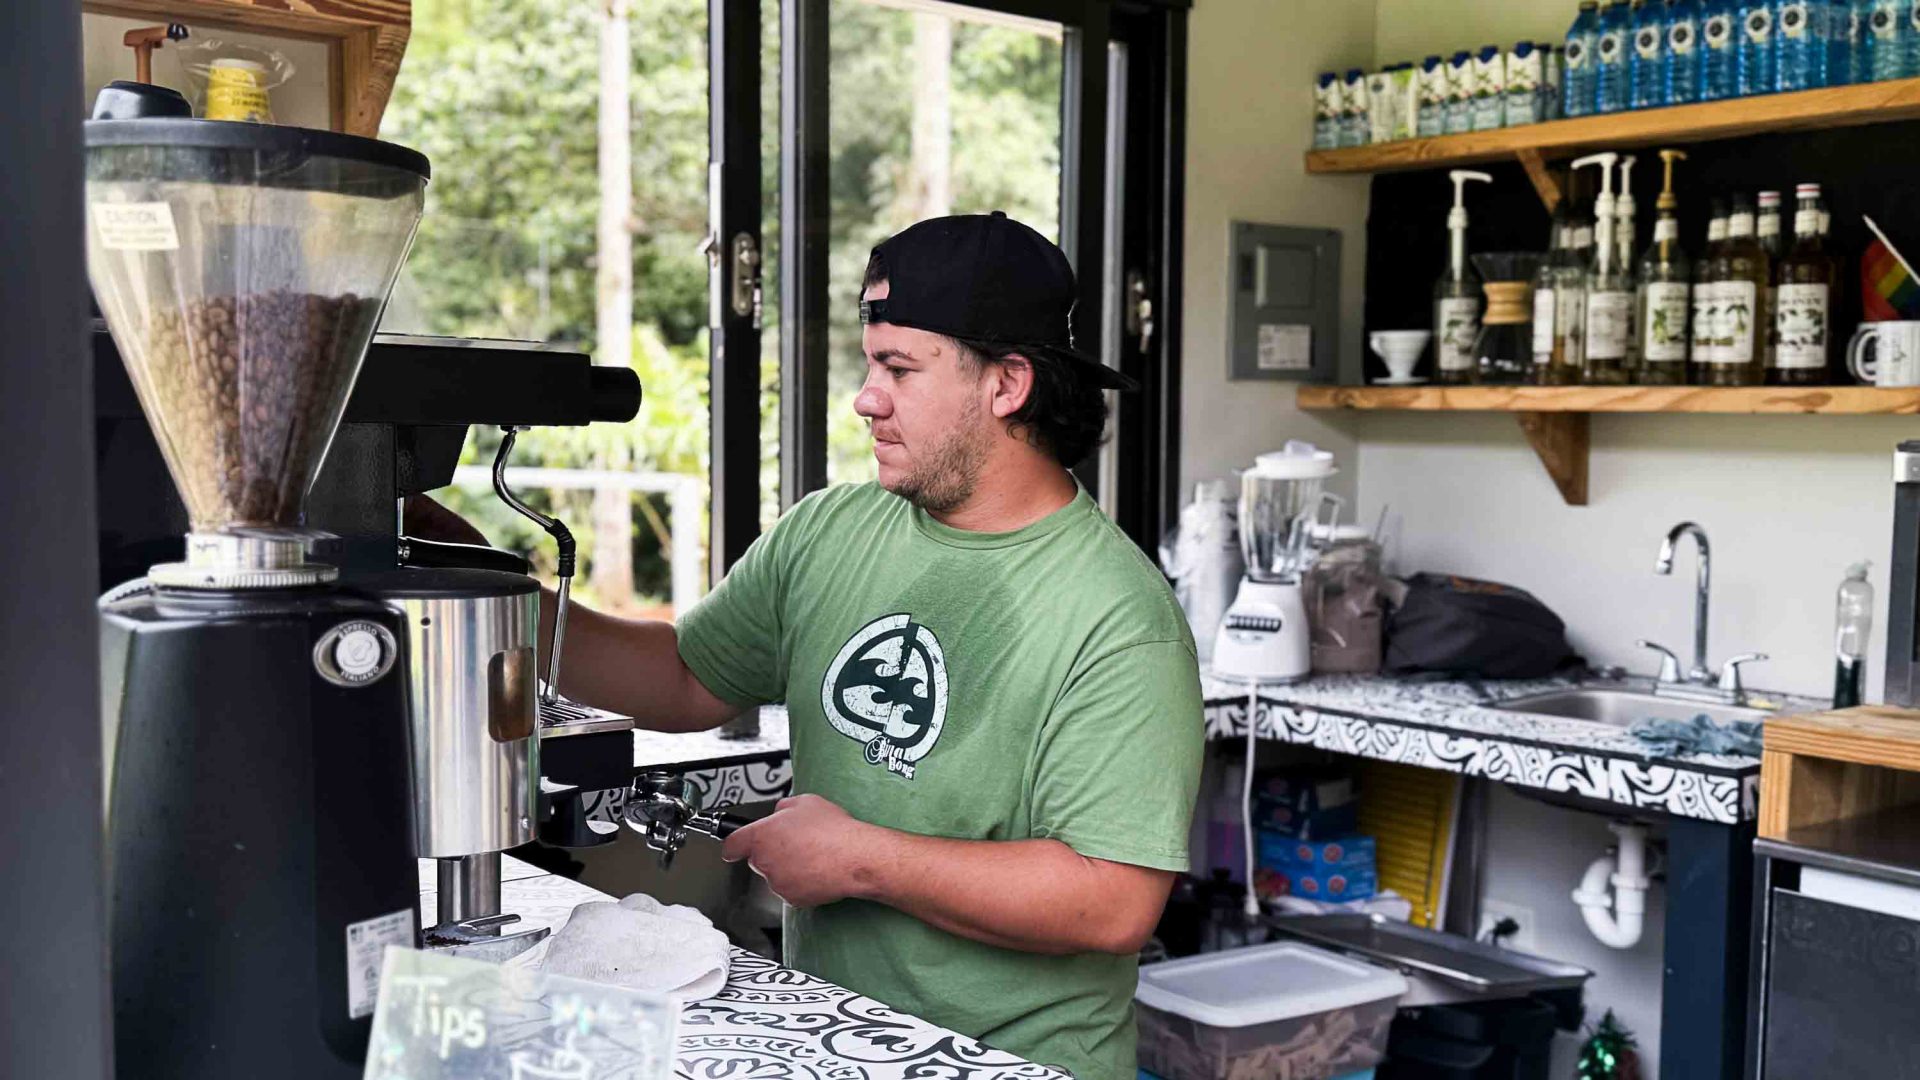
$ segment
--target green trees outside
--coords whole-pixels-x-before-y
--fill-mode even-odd
[[[543,340],[594,351],[599,3],[594,0],[415,0],[413,36],[383,124],[382,137],[420,149],[434,165],[426,215],[388,315],[388,330]],[[830,475],[838,482],[872,475],[865,426],[850,410],[862,373],[855,299],[869,247],[889,233],[932,214],[1001,209],[1057,237],[1061,58],[1059,37],[1024,25],[956,20],[860,0],[834,0],[831,11],[831,170]],[[646,388],[642,413],[631,426],[529,431],[518,443],[514,464],[566,468],[604,466],[706,477],[709,461],[706,260],[708,125],[705,0],[643,0],[631,10],[633,364]],[[771,2],[763,61],[768,232],[762,489],[771,519],[777,482],[777,254],[778,44]],[[668,536],[664,498],[638,495],[632,516],[633,597],[584,595],[615,608],[656,607],[667,595],[666,544],[705,544],[705,536]],[[537,565],[551,569],[551,543],[487,493],[455,489],[441,493],[501,545],[533,553]],[[592,567],[591,491],[526,491],[526,499],[567,519]],[[498,433],[475,432],[463,461],[490,463]]]

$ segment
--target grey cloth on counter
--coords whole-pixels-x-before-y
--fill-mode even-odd
[[[1738,720],[1722,725],[1702,713],[1687,721],[1664,719],[1642,719],[1629,727],[1629,734],[1637,738],[1648,757],[1671,757],[1681,754],[1721,754],[1759,757],[1762,750],[1762,724],[1757,721]]]
[[[712,997],[725,986],[728,972],[729,943],[727,937],[696,909],[680,905],[666,906],[646,894],[633,894],[616,903],[601,901],[583,903],[574,908],[567,923],[552,936],[543,971],[643,991],[671,994],[689,1002]]]

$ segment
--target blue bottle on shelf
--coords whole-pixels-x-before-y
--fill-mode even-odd
[[[1829,85],[1845,85],[1867,81],[1864,32],[1872,0],[1833,0],[1830,27]]]
[[[1745,0],[1740,6],[1740,21],[1737,36],[1737,64],[1736,93],[1741,96],[1770,93],[1776,89],[1776,49],[1773,6],[1773,0]]]
[[[1670,103],[1666,92],[1665,63],[1667,44],[1666,6],[1663,0],[1633,0],[1631,11],[1632,36],[1629,62],[1630,103],[1632,108],[1639,109],[1663,106]]]
[[[1873,0],[1864,34],[1870,79],[1875,81],[1905,77],[1908,72],[1907,42],[1913,5],[1911,0]]]
[[[1822,87],[1828,85],[1830,0],[1775,0],[1773,11],[1775,50],[1775,90],[1795,91]]]
[[[1595,111],[1601,113],[1624,111],[1630,103],[1629,73],[1627,59],[1630,48],[1630,14],[1625,0],[1616,0],[1612,3],[1603,2],[1600,9],[1595,71],[1596,81]]]
[[[1734,0],[1703,0],[1703,16],[1701,38],[1702,58],[1701,101],[1709,101],[1729,98],[1737,95],[1737,46],[1739,12]]]
[[[1666,103],[1675,105],[1692,103],[1700,100],[1703,51],[1700,40],[1700,0],[1665,0],[1667,36],[1662,65],[1663,93]]]
[[[1578,6],[1578,14],[1566,37],[1563,55],[1564,67],[1562,74],[1562,115],[1567,118],[1593,114],[1596,97],[1595,80],[1598,28],[1598,0],[1583,0]]]
[[[1906,56],[1900,77],[1909,77],[1920,76],[1920,0],[1902,0],[1901,7],[1907,16],[1906,35]]]

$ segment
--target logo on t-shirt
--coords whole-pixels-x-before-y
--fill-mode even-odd
[[[948,680],[943,650],[934,633],[907,614],[891,614],[874,620],[855,632],[838,652],[822,680],[822,709],[834,729],[864,745],[867,762],[909,779],[914,777],[917,762],[931,751],[943,728],[947,702]]]

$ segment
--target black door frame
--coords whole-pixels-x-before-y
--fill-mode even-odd
[[[756,284],[745,312],[733,302],[733,266],[738,242],[750,242],[756,258],[763,252],[760,137],[761,129],[760,0],[709,0],[710,158],[709,171],[710,439],[710,507],[709,578],[716,585],[759,534],[760,300]]]
[[[103,857],[101,688],[98,675],[97,556],[94,471],[92,365],[87,343],[83,207],[81,12],[77,3],[15,4],[0,52],[0,89],[10,106],[0,118],[0,159],[19,165],[0,172],[0,270],[0,383],[0,497],[17,549],[0,570],[0,676],[8,685],[12,717],[0,727],[0,759],[8,766],[0,791],[0,860],[9,880],[0,890],[0,914],[11,931],[0,945],[0,966],[10,985],[0,997],[0,1076],[57,1076],[101,1080],[112,1072],[106,885]]]

